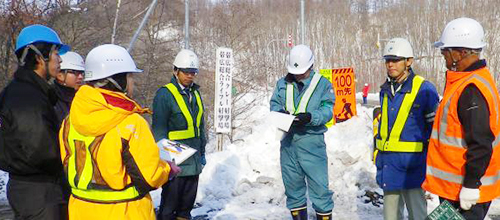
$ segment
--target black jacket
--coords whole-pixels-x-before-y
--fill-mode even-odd
[[[481,184],[480,179],[484,174],[490,162],[492,154],[492,144],[495,138],[490,128],[489,114],[488,104],[478,88],[474,85],[470,83],[463,91],[458,101],[458,116],[464,132],[464,137],[467,147],[465,171],[465,175],[463,185],[468,188],[478,188]],[[464,71],[469,72],[486,67],[486,61],[482,60],[479,60]]]
[[[64,86],[55,81],[53,86],[58,98],[58,100],[54,107],[58,121],[59,126],[69,113],[70,107],[71,107],[71,103],[76,93],[75,89],[73,88]]]
[[[53,89],[45,80],[40,77],[33,71],[20,68],[14,74],[14,78],[0,94],[0,169],[10,173],[10,178],[28,181],[40,181],[53,180],[59,178],[62,173],[62,168],[58,140],[58,134],[59,126],[54,109],[54,105],[57,101],[57,97]]]

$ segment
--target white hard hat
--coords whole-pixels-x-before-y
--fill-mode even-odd
[[[90,81],[102,79],[121,73],[138,73],[143,71],[137,68],[134,61],[126,49],[120,46],[112,44],[105,44],[94,48],[88,54],[86,58],[85,65],[85,81]]]
[[[383,53],[383,58],[386,59],[393,57],[396,58],[413,58],[414,56],[412,47],[408,40],[407,40],[403,38],[394,38],[390,40],[389,40],[387,44],[385,46]]]
[[[293,47],[290,51],[288,59],[287,69],[290,74],[301,75],[299,74],[304,74],[314,63],[314,56],[311,50],[308,46],[304,45],[298,45]]]
[[[434,43],[435,47],[442,48],[447,48],[454,47],[463,48],[478,49],[482,48],[486,46],[484,39],[485,35],[484,30],[480,23],[475,20],[470,18],[462,17],[463,18],[458,18],[451,21],[447,24],[441,36],[440,40]]]
[[[188,72],[198,72],[199,66],[199,61],[197,56],[193,51],[186,49],[182,49],[176,56],[173,65],[178,68]]]
[[[365,83],[364,86],[368,86],[368,83]]]
[[[85,70],[85,66],[83,58],[77,53],[70,51],[60,56],[62,61],[60,65],[60,69],[63,70],[74,70],[83,71]]]

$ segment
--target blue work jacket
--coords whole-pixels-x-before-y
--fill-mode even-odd
[[[292,127],[288,133],[295,133],[322,134],[327,131],[325,124],[333,118],[333,109],[335,98],[331,83],[325,78],[322,76],[316,88],[307,105],[306,112],[311,113],[311,121],[303,127]],[[270,102],[270,110],[273,111],[284,112],[286,109],[286,85],[291,83],[294,87],[294,95],[293,93],[295,108],[298,108],[300,100],[309,86],[314,75],[315,74],[320,74],[311,70],[309,77],[301,82],[303,86],[301,91],[296,82],[291,75],[282,78],[278,81],[271,99]]]
[[[419,188],[425,178],[426,170],[426,156],[428,143],[432,129],[432,122],[433,116],[439,101],[439,97],[434,85],[426,80],[422,84],[412,105],[400,137],[400,141],[415,142],[422,142],[424,147],[422,152],[395,152],[379,151],[376,159],[377,175],[376,177],[378,185],[385,190],[397,190]],[[383,102],[384,97],[387,93],[388,99],[388,123],[389,135],[393,127],[398,113],[406,93],[411,93],[415,76],[410,68],[410,74],[399,90],[392,94],[390,82],[388,80],[381,86],[380,97],[381,108],[384,109]],[[380,131],[382,118],[379,123],[377,139],[380,139]]]

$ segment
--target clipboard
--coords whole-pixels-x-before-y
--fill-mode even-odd
[[[465,219],[449,202],[445,200],[429,214],[426,218],[426,220],[465,220]]]
[[[159,148],[160,152],[160,157],[162,160],[170,162],[174,161],[178,165],[180,164],[192,156],[197,150],[188,146],[184,144],[166,139],[162,139],[156,143]]]

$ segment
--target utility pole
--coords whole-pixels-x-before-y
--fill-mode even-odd
[[[117,7],[116,9],[114,22],[112,35],[111,40],[111,44],[114,44],[116,33],[117,24],[119,12],[120,7],[121,3],[121,0],[117,0]]]
[[[301,25],[301,44],[305,44],[305,0],[301,0],[301,23],[300,21]]]
[[[147,11],[145,16],[142,21],[139,27],[136,31],[127,49],[128,52],[131,53],[134,45],[142,29],[146,23],[150,15],[156,6],[157,0],[153,0]]]
[[[185,0],[185,42],[184,49],[189,49],[189,0]]]

